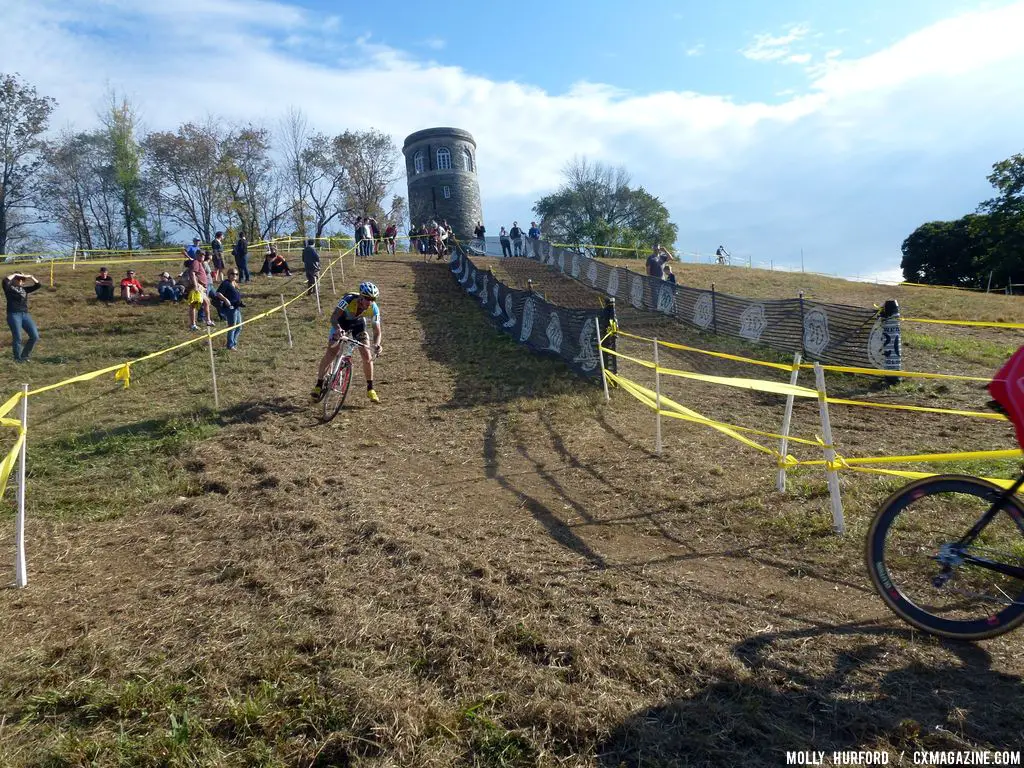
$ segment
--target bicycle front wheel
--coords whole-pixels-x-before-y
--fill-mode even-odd
[[[323,419],[325,423],[331,421],[341,410],[345,400],[351,379],[351,361],[346,359],[340,362],[337,369],[325,380],[325,394],[323,400]]]
[[[1024,509],[1016,497],[1005,498],[996,514],[970,544],[962,547],[957,543],[999,499],[1004,490],[979,478],[960,475],[941,475],[915,481],[890,496],[876,513],[866,540],[866,557],[869,574],[876,590],[894,613],[914,626],[934,635],[961,640],[981,640],[1004,634],[1024,622],[1024,579],[972,561],[972,557],[1012,568],[1024,568]]]

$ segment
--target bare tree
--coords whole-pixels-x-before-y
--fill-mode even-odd
[[[226,176],[229,165],[225,160],[226,136],[216,120],[209,118],[202,124],[187,123],[181,126],[176,133],[164,132],[151,133],[144,140],[143,147],[152,175],[160,180],[169,218],[192,231],[207,243],[213,238],[215,214],[222,209],[225,192],[228,186]]]
[[[385,211],[383,205],[389,191],[401,176],[399,160],[400,152],[391,137],[375,129],[356,132],[347,131],[333,139],[334,150],[347,175],[345,193],[345,206],[348,211],[360,215],[368,214],[378,218],[386,218],[394,214],[394,203],[399,200],[404,208],[404,198],[397,198],[392,201],[392,211]]]
[[[43,162],[40,153],[42,138],[56,102],[52,97],[38,96],[35,88],[20,80],[18,75],[0,74],[0,198],[0,254],[7,253],[9,242],[24,228],[39,220],[33,211],[38,185],[38,171]]]
[[[346,182],[346,170],[335,144],[324,134],[314,133],[308,139],[302,155],[302,161],[306,169],[305,186],[305,197],[313,236],[320,238],[329,223],[339,216],[343,211],[342,205]]]
[[[308,120],[302,111],[295,107],[291,107],[282,119],[280,127],[280,141],[286,185],[291,197],[291,210],[296,230],[304,237],[306,233],[307,199],[307,189],[309,181],[309,169],[306,159],[307,146],[311,136]]]
[[[117,213],[117,202],[113,195],[113,172],[108,160],[106,135],[100,131],[75,133],[66,130],[45,145],[46,164],[39,171],[38,201],[40,208],[48,214],[57,228],[57,237],[65,242],[79,244],[86,249],[118,247],[117,235],[120,228]]]

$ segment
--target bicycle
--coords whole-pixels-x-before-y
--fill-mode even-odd
[[[993,638],[1013,630],[1024,622],[1024,508],[1015,493],[1024,485],[1024,472],[1006,489],[977,477],[955,474],[938,475],[911,482],[888,497],[875,514],[867,536],[865,554],[871,582],[888,607],[904,621],[930,634],[952,639],[973,641]],[[1014,413],[1012,406],[996,395],[998,409]],[[919,590],[908,584],[915,572],[924,582]],[[946,535],[939,530],[964,531]]]
[[[352,370],[352,355],[357,347],[364,347],[369,349],[370,345],[361,342],[343,333],[337,340],[342,346],[329,368],[322,385],[322,393],[320,401],[323,408],[322,423],[328,423],[341,411],[351,382]]]

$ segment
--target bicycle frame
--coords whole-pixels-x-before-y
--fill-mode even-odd
[[[969,554],[964,551],[977,537],[1003,507],[1006,500],[1013,496],[1024,484],[1024,472],[1022,472],[1010,487],[1003,492],[967,533],[952,545],[945,545],[939,555],[934,558],[943,565],[942,573],[937,579],[936,586],[940,586],[951,577],[953,564],[964,562],[1024,581],[1024,567],[1009,565]],[[1018,519],[1017,515],[1011,513],[1011,517],[1020,529],[1024,532],[1024,521]]]

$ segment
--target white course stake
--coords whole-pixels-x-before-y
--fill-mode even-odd
[[[212,337],[209,326],[206,327],[209,354],[212,377],[215,409],[219,410],[219,397],[213,349]]]
[[[782,427],[779,452],[783,461],[787,455],[788,447],[788,436],[790,432],[791,422],[795,396],[790,393],[787,397]],[[790,381],[790,385],[795,386],[798,379],[801,360],[801,353],[797,351],[794,355]],[[777,478],[777,490],[784,493],[786,489],[786,466],[780,466]]]
[[[594,321],[597,334],[596,339],[598,355],[598,359],[600,364],[602,381],[606,401],[610,401],[610,397],[608,383],[602,349],[600,321],[598,317],[594,317]]]
[[[285,321],[289,348],[293,348],[293,343],[290,328],[290,324],[287,313],[286,305],[284,299],[283,294],[279,294],[283,316]]]
[[[333,272],[333,266],[329,266],[328,269],[330,276],[332,287],[332,291],[333,295],[337,296],[337,292]]]
[[[318,274],[314,281],[314,288],[316,299],[318,316],[323,314],[321,304],[319,286],[320,288],[320,275]]]
[[[825,442],[824,457],[826,462],[831,463],[835,460],[836,453],[833,447],[833,439],[830,424],[826,395],[824,371],[819,363],[815,362],[814,366],[816,383],[818,394],[822,431],[822,437]],[[826,464],[826,473],[830,495],[834,529],[836,533],[841,535],[845,533],[845,527],[838,475],[837,471]]]
[[[22,391],[21,414],[21,427],[24,437],[19,454],[16,530],[15,535],[16,557],[16,587],[21,588],[27,587],[27,564],[25,548],[25,522],[27,437],[28,384],[23,384]]]
[[[654,355],[656,395],[656,426],[655,449],[656,454],[661,455],[662,451],[661,397],[660,384],[659,351],[658,339],[654,337]]]

